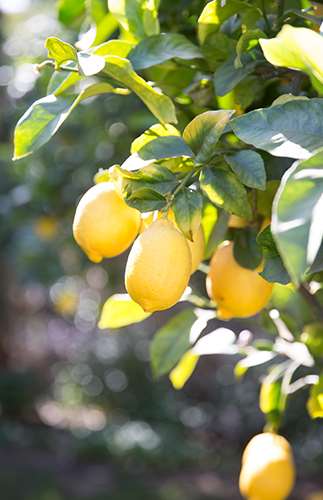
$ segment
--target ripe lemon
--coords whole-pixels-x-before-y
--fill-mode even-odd
[[[188,245],[191,251],[192,262],[192,266],[191,275],[195,272],[202,261],[204,256],[205,248],[205,239],[203,229],[201,225],[193,232],[193,241],[187,239]],[[140,232],[142,232],[151,225],[154,220],[156,211],[142,214],[142,219]],[[171,210],[169,210],[167,215],[168,219],[174,223],[176,228],[178,228],[176,224],[175,219],[174,212]],[[161,212],[158,212],[157,217],[159,220],[163,216]]]
[[[138,233],[140,225],[140,212],[135,209],[128,206],[116,190],[115,186],[109,182],[102,182],[95,185],[88,190],[81,199],[77,207],[73,223],[73,230],[74,238],[87,255],[92,262],[100,262],[103,258],[116,256],[122,253],[131,245]]]
[[[259,312],[268,302],[271,296],[273,285],[265,280],[258,274],[257,270],[251,270],[240,266],[235,259],[233,253],[233,243],[225,240],[216,250],[212,258],[210,265],[210,270],[207,279],[207,290],[209,295],[216,303],[218,307],[217,317],[221,319],[230,319],[233,317],[247,317],[252,316]]]
[[[125,279],[126,289],[133,300],[139,304],[147,312],[151,312],[168,309],[178,302],[186,288],[191,274],[191,253],[186,239],[182,233],[178,231],[172,222],[166,219],[161,219],[152,223],[136,240],[130,252],[126,266]]]
[[[250,440],[243,454],[239,483],[241,494],[246,498],[250,500],[285,500],[293,488],[295,476],[295,471],[291,447],[288,442],[283,436],[268,432],[257,435]]]

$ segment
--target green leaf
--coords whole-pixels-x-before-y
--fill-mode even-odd
[[[205,258],[208,259],[212,256],[216,248],[225,238],[226,233],[228,227],[229,215],[226,211],[219,209],[215,207],[210,203],[208,206],[207,210],[203,213],[202,224],[205,236]],[[214,209],[216,212],[216,217],[214,218]]]
[[[79,21],[85,13],[85,0],[58,0],[58,18],[61,23],[69,26],[77,21]]]
[[[48,56],[50,59],[54,59],[55,63],[56,69],[59,69],[61,65],[65,62],[70,61],[77,61],[77,53],[75,48],[70,44],[63,41],[56,37],[48,37],[45,43],[45,46],[48,52]]]
[[[249,51],[258,45],[260,38],[266,38],[265,33],[259,29],[251,29],[253,30],[248,30],[243,33],[239,39],[237,43],[236,50],[237,56],[235,60],[236,67],[242,67],[243,65],[242,57],[244,53]]]
[[[262,253],[257,243],[257,231],[252,228],[245,228],[243,229],[237,229],[234,233],[234,245],[233,250],[236,261],[243,267],[250,269],[256,269],[260,264],[262,260]]]
[[[145,0],[108,0],[109,11],[113,14],[128,37],[133,39],[138,40],[147,36],[158,34],[159,32],[158,12],[159,0],[151,0],[149,3]]]
[[[112,55],[117,56],[122,58],[126,58],[134,46],[134,43],[126,40],[113,39],[103,43],[95,47],[93,47],[87,52],[100,56],[107,56]]]
[[[125,197],[127,204],[143,213],[162,209],[166,205],[166,201],[165,197],[158,192],[151,188],[143,186],[144,187],[140,187],[140,184],[135,187],[134,187],[133,183],[131,189]]]
[[[274,240],[271,231],[271,229],[268,225],[262,232],[258,234],[257,241],[261,248],[264,258],[264,268],[260,275],[265,279],[270,282],[274,282],[282,284],[286,284],[290,282],[290,278],[285,268],[280,255],[278,251]]]
[[[200,42],[203,43],[208,35],[213,32],[218,31],[223,23],[228,19],[235,14],[240,14],[243,26],[249,27],[253,27],[257,20],[262,14],[259,9],[245,2],[237,0],[230,0],[226,2],[222,2],[217,0],[213,0],[205,6],[198,20],[198,34]]]
[[[167,136],[180,136],[179,132],[173,125],[169,124],[158,124],[153,125],[142,134],[133,141],[131,147],[131,152],[132,154],[137,152],[150,142],[160,137]]]
[[[140,322],[149,317],[151,313],[146,313],[143,309],[126,294],[117,294],[110,297],[105,303],[103,307],[98,325],[99,329],[104,329],[108,328],[112,329],[117,328],[121,328],[136,323]]]
[[[323,94],[323,67],[322,63],[323,47],[323,40],[321,35],[311,29],[301,27],[301,28],[285,25],[275,38],[269,39],[264,39],[260,40],[260,44],[264,53],[266,59],[275,66],[287,67],[296,70],[304,71],[310,78],[314,87],[319,93]]]
[[[32,105],[19,120],[16,126],[14,136],[14,160],[20,159],[29,155],[46,143],[54,135],[71,113],[76,106],[83,100],[98,94],[119,92],[119,90],[113,88],[109,83],[99,83],[91,85],[78,94],[56,96],[52,94],[36,101]],[[120,90],[124,93],[124,88]]]
[[[290,275],[295,283],[300,283],[305,277],[306,272],[314,262],[322,243],[323,235],[322,215],[323,207],[323,150],[305,161],[296,162],[285,174],[275,198],[273,207],[272,230],[279,252]]]
[[[215,92],[217,96],[224,96],[237,86],[241,81],[251,74],[259,61],[251,59],[249,56],[243,55],[243,62],[240,67],[235,67],[235,57],[233,56],[220,65],[215,72],[213,82],[214,82]]]
[[[184,35],[176,33],[164,33],[145,38],[133,49],[129,56],[129,58],[135,70],[140,70],[157,65],[174,58],[189,60],[203,57],[200,49],[187,39]]]
[[[316,150],[323,146],[323,122],[322,118],[323,110],[323,99],[316,98],[308,100],[292,100],[280,105],[253,111],[239,117],[232,119],[230,123],[234,132],[241,140],[258,148],[267,151],[275,156],[280,156],[298,159],[306,159]]]
[[[60,71],[55,71],[52,75],[47,88],[47,94],[53,94],[57,96],[63,93],[69,89],[81,80],[81,76],[76,72],[69,72],[71,73]]]
[[[173,369],[170,373],[169,377],[172,384],[174,388],[178,390],[182,389],[195,370],[197,363],[199,359],[199,356],[195,354],[189,349],[182,357],[178,363]]]
[[[152,370],[155,377],[158,377],[169,372],[187,351],[190,347],[190,331],[192,326],[196,319],[195,313],[190,309],[186,309],[175,316],[159,330],[157,332],[152,340],[150,349]]]
[[[203,199],[201,194],[195,190],[184,188],[176,196],[172,204],[172,208],[174,212],[176,223],[179,228],[189,240],[193,241],[193,236],[199,227],[201,222],[201,218],[203,202]]]
[[[307,403],[307,409],[312,419],[323,418],[323,375],[321,375],[317,383],[313,385],[310,392],[310,396]]]
[[[215,168],[208,168],[202,171],[200,177],[200,182],[201,188],[211,202],[229,212],[249,220],[252,216],[251,209],[245,188],[231,171],[230,171],[224,167],[217,167]]]
[[[135,170],[143,167],[144,166],[159,160],[170,158],[187,157],[192,157],[193,153],[180,136],[161,136],[153,140],[145,143],[143,147],[133,154],[123,163],[122,168],[129,170]]]
[[[234,111],[222,110],[215,111],[207,111],[195,117],[186,127],[183,133],[183,137],[186,143],[189,145],[196,155],[196,161],[201,163],[209,161],[215,153],[215,147]]]
[[[242,183],[249,187],[264,190],[266,189],[266,172],[264,162],[261,156],[253,150],[243,150],[234,154],[225,156],[226,161]]]
[[[106,56],[105,73],[123,84],[131,90],[138,96],[161,123],[175,123],[177,122],[174,104],[169,97],[159,92],[151,86],[133,70],[131,63],[126,59],[121,58],[117,56]]]

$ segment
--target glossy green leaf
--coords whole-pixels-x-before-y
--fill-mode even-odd
[[[190,334],[191,328],[196,319],[195,313],[190,309],[186,309],[178,314],[169,321],[156,333],[151,343],[151,347],[150,349],[152,370],[155,377],[158,377],[169,372],[189,349],[190,347]]]
[[[250,150],[243,150],[233,154],[224,156],[226,161],[242,183],[249,187],[258,189],[265,190],[266,186],[266,172],[264,162],[261,156],[257,152]]]
[[[47,90],[47,94],[53,94],[57,96],[63,93],[79,82],[83,78],[76,72],[71,72],[55,71],[52,76],[48,84]]]
[[[104,71],[111,77],[125,85],[128,88],[138,95],[138,96],[161,123],[175,123],[177,122],[174,104],[169,97],[159,92],[151,86],[133,70],[131,63],[126,59],[115,56],[105,56],[106,63]]]
[[[184,188],[176,196],[172,204],[172,208],[174,212],[176,223],[179,228],[189,240],[193,241],[193,236],[199,227],[201,222],[201,218],[203,202],[203,199],[201,194],[195,190]]]
[[[201,44],[205,41],[208,35],[213,32],[219,30],[222,23],[235,14],[239,14],[241,16],[243,25],[247,27],[253,27],[258,18],[262,15],[261,11],[256,7],[239,0],[231,0],[226,2],[222,2],[217,0],[214,0],[206,4],[198,20],[198,33]]]
[[[235,62],[235,58],[236,57],[232,56],[217,68],[215,72],[213,82],[214,82],[215,92],[217,96],[224,96],[237,86],[240,82],[253,72],[258,62],[244,55],[243,62],[240,67],[236,67]]]
[[[140,322],[149,317],[151,313],[146,313],[141,307],[140,305],[135,302],[126,294],[117,294],[110,297],[103,306],[98,326],[101,329],[111,328],[109,329],[121,328],[136,323]]]
[[[234,233],[234,256],[237,262],[243,267],[251,269],[256,269],[260,264],[262,260],[262,253],[260,248],[257,243],[257,231],[252,228],[245,228],[243,229],[237,229]]]
[[[160,136],[153,140],[145,143],[138,151],[134,153],[123,163],[122,167],[127,170],[135,170],[143,167],[156,161],[169,158],[188,157],[192,157],[193,153],[180,136]]]
[[[183,133],[183,137],[185,141],[191,148],[196,155],[196,161],[203,163],[209,161],[215,154],[215,147],[234,111],[222,110],[218,110],[214,111],[207,111],[195,117],[186,127]]]
[[[76,22],[80,20],[85,13],[85,0],[58,0],[57,8],[58,10],[58,18],[60,22],[68,26],[69,26]]]
[[[118,92],[119,90],[113,88],[109,83],[98,83],[89,86],[79,94],[65,95],[56,96],[52,94],[36,101],[32,105],[19,120],[16,126],[14,136],[14,160],[20,159],[29,155],[47,142],[54,135],[71,113],[76,106],[83,100],[101,94]],[[120,92],[124,92],[123,88]]]
[[[235,60],[236,67],[243,67],[243,62],[242,57],[244,53],[249,51],[258,45],[260,38],[266,38],[265,33],[259,29],[251,29],[253,30],[248,30],[243,33],[239,39],[237,43],[236,50],[237,56]]]
[[[129,56],[129,58],[135,70],[141,70],[152,66],[157,65],[174,58],[189,60],[203,57],[200,49],[187,39],[184,35],[176,33],[164,33],[145,38],[133,49]]]
[[[323,152],[319,152],[307,160],[298,162],[286,172],[282,180],[281,185],[276,195],[273,208],[272,230],[279,252],[290,275],[294,282],[298,283],[304,280],[306,272],[315,260],[323,240],[323,226],[322,222],[323,202]]]
[[[323,99],[316,98],[308,100],[292,100],[280,105],[253,111],[239,117],[232,119],[230,123],[234,132],[241,140],[258,148],[267,151],[275,156],[279,156],[298,159],[306,159],[316,150],[323,146],[323,122],[322,118],[323,110]]]
[[[251,210],[246,191],[244,187],[232,172],[223,167],[218,167],[214,168],[207,168],[201,172],[200,181],[201,188],[210,201],[221,208],[223,208],[227,211],[249,220],[252,216]]]
[[[168,136],[180,136],[179,132],[173,125],[167,124],[154,124],[142,134],[133,141],[131,147],[131,152],[132,154],[137,152],[150,142],[153,141],[159,137]]]
[[[264,39],[260,40],[260,44],[264,53],[265,58],[272,64],[276,66],[288,67],[294,70],[299,70],[307,73],[311,80],[313,85],[319,93],[323,94],[323,66],[322,62],[323,56],[323,40],[321,35],[311,29],[300,27],[294,27],[289,25],[285,25],[275,38],[269,39]]]
[[[108,0],[109,11],[113,14],[118,21],[122,30],[126,33],[128,37],[138,40],[147,36],[158,34],[159,32],[158,12],[159,0],[151,0],[149,3],[145,0]]]
[[[77,54],[76,50],[72,45],[68,43],[63,41],[56,37],[48,37],[45,43],[45,46],[48,52],[48,58],[55,60],[55,65],[57,69],[64,63],[68,61],[77,61]]]
[[[268,225],[263,231],[258,234],[257,241],[262,251],[264,259],[264,268],[260,275],[265,279],[270,282],[274,282],[282,284],[286,284],[290,282],[290,278],[283,263],[280,255],[278,251],[274,240],[271,231],[271,229]]]

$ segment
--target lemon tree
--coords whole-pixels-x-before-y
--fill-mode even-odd
[[[127,96],[133,93],[150,113],[151,120],[129,146],[129,156],[115,165],[104,164],[86,193],[79,193],[73,226],[75,240],[92,261],[99,262],[130,250],[125,270],[126,294],[113,295],[103,307],[99,328],[111,330],[148,319],[154,312],[168,309],[181,302],[179,310],[151,339],[151,361],[154,377],[168,375],[175,389],[183,388],[205,355],[227,354],[238,357],[234,371],[239,380],[251,367],[263,365],[259,403],[266,422],[266,431],[249,444],[242,467],[240,483],[242,494],[252,499],[285,498],[292,488],[294,473],[289,445],[277,434],[290,398],[298,389],[309,389],[307,411],[312,418],[322,418],[323,288],[323,45],[320,11],[309,0],[281,1],[221,0],[184,2],[185,8],[167,0],[104,0],[72,2],[60,0],[57,13],[61,23],[81,31],[72,44],[49,33],[45,46],[47,57],[37,65],[38,71],[51,71],[47,96],[40,96],[18,121],[14,133],[14,161],[30,156],[51,139],[80,105],[113,93],[127,106]],[[251,334],[243,343],[229,320],[235,318],[242,324],[245,317]],[[54,237],[55,227],[42,220],[35,229],[46,238]],[[270,476],[282,477],[278,485],[266,486]],[[268,453],[258,459],[260,443],[268,448]]]

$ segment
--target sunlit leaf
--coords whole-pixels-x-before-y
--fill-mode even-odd
[[[112,329],[124,327],[136,323],[140,322],[150,316],[150,313],[146,313],[141,307],[140,305],[135,302],[126,294],[117,294],[110,297],[105,303],[102,309],[100,319],[98,325],[100,329],[110,328]]]
[[[190,350],[189,349],[182,357],[178,363],[173,369],[169,375],[170,380],[174,388],[178,390],[181,390],[193,373],[197,364],[199,357]]]
[[[56,68],[60,68],[62,64],[68,61],[77,61],[77,54],[76,50],[72,45],[68,43],[63,41],[56,37],[48,37],[45,43],[45,47],[47,48],[49,58],[54,59],[56,66]]]
[[[180,229],[188,239],[192,240],[193,236],[200,226],[203,201],[201,194],[195,190],[185,188],[181,190],[175,198],[174,202],[172,204],[172,208],[174,212],[176,223]]]
[[[264,162],[261,156],[256,152],[252,150],[243,150],[233,154],[224,156],[226,161],[242,183],[249,187],[258,189],[265,190],[266,186],[266,172]]]

